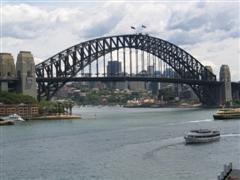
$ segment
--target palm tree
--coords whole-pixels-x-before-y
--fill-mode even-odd
[[[72,109],[74,105],[74,102],[70,100],[68,103],[68,107],[70,111],[70,115],[72,115]]]

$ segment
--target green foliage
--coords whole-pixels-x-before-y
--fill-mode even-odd
[[[233,105],[240,106],[240,100],[234,100],[233,103]]]
[[[232,101],[228,101],[225,103],[225,107],[231,107],[232,105]]]
[[[40,101],[39,104],[39,113],[42,114],[62,114],[66,112],[68,109],[69,111],[69,113],[72,114],[72,109],[74,105],[75,104],[71,101],[61,101],[63,102],[55,101]]]
[[[109,103],[114,104],[115,104],[119,103],[119,96],[109,96],[107,99]]]
[[[108,104],[111,105],[115,105],[117,104],[122,105],[126,104],[128,100],[131,100],[137,97],[143,97],[143,94],[141,93],[137,93],[136,95],[128,94],[125,92],[117,92],[106,90],[102,90],[98,91],[90,91],[86,93],[86,96],[75,96],[71,98],[78,103],[80,105],[104,105]]]
[[[89,104],[99,104],[100,100],[100,98],[99,94],[98,94],[95,92],[87,94],[86,99],[87,102],[89,102]]]
[[[174,91],[170,88],[167,88],[159,90],[159,96],[163,96],[163,100],[166,101],[174,100],[175,95]]]
[[[6,104],[18,104],[22,103],[27,104],[35,104],[37,103],[36,99],[28,95],[19,94],[15,93],[5,92],[0,91],[0,102]]]
[[[50,101],[40,101],[39,104],[39,112],[40,114],[49,113],[57,113],[57,108],[58,110],[57,104],[56,102]]]

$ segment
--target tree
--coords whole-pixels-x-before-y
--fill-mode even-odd
[[[69,100],[68,102],[67,100],[67,106],[69,110],[69,114],[72,115],[72,109],[74,105],[74,102]]]
[[[173,88],[167,88],[163,89],[160,89],[159,92],[159,97],[163,96],[163,100],[166,101],[174,100],[175,94],[173,90],[171,89]]]
[[[22,103],[27,104],[37,104],[37,100],[32,97],[28,95],[19,94],[10,92],[6,92],[0,91],[0,102],[6,104],[18,104]]]

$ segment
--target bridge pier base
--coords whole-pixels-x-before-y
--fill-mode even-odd
[[[203,97],[202,101],[204,106],[211,107],[219,107],[221,105],[220,94],[221,94],[220,89],[222,89],[218,86],[214,86],[208,85],[210,86],[204,86],[203,89]]]

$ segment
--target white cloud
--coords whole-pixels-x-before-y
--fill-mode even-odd
[[[147,31],[152,35],[172,42],[182,47],[204,64],[212,65],[215,73],[218,75],[219,69],[221,64],[229,64],[232,71],[232,76],[235,81],[240,79],[239,57],[240,23],[239,3],[214,3],[202,2],[176,3],[166,2],[162,3],[158,2],[111,2],[110,1],[98,3],[70,3],[66,7],[66,3],[57,5],[44,3],[44,6],[40,3],[23,4],[11,3],[3,5],[3,30],[2,37],[3,45],[2,49],[7,52],[11,52],[16,56],[19,50],[30,50],[39,60],[46,59],[60,51],[85,40],[100,36],[118,34],[133,33],[129,26],[140,26],[143,24],[147,26]]]
[[[239,47],[240,38],[231,38],[231,37],[225,39],[221,41],[209,41],[198,43],[194,45],[183,46],[184,50],[185,49],[202,63],[205,65],[211,65],[215,74],[219,77],[220,66],[223,64],[228,64],[230,68],[232,76],[233,81],[239,81],[240,69],[239,70],[240,56],[240,45]]]

